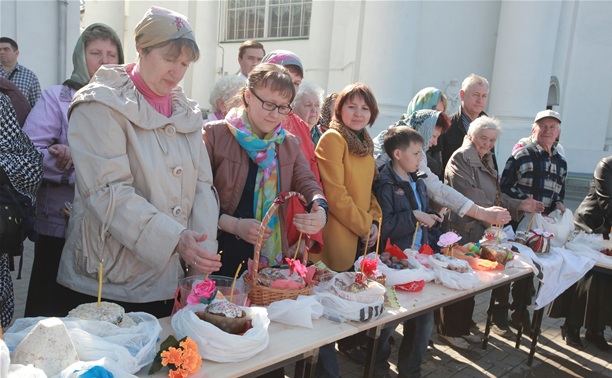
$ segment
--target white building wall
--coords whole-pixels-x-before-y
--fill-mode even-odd
[[[18,62],[30,69],[37,75],[43,89],[63,82],[72,71],[72,51],[79,34],[79,0],[68,0],[64,1],[50,0],[24,1],[14,0],[0,0],[0,35],[14,39],[18,43],[20,52]],[[65,18],[61,19],[61,6],[65,11]]]
[[[612,144],[612,48],[612,2],[575,0],[538,2],[466,1],[347,1],[313,0],[310,38],[301,39],[262,41],[267,51],[289,49],[301,57],[305,66],[305,76],[322,86],[327,92],[338,91],[351,82],[360,81],[372,86],[380,105],[381,115],[370,131],[375,134],[399,118],[413,95],[423,87],[434,86],[444,90],[453,79],[458,86],[446,95],[457,98],[460,82],[471,72],[486,76],[492,85],[487,113],[501,118],[505,130],[498,143],[498,160],[505,161],[518,136],[528,135],[534,113],[546,106],[550,76],[557,76],[560,84],[560,105],[555,107],[563,116],[561,141],[568,155],[570,171],[591,173],[600,158],[609,154]],[[86,0],[81,28],[95,22],[103,22],[114,28],[123,39],[126,61],[136,61],[133,28],[151,4],[167,7],[187,15],[194,26],[202,57],[188,72],[183,82],[186,93],[208,109],[208,95],[217,77],[238,72],[237,54],[240,42],[223,42],[225,1],[196,1]],[[72,71],[71,54],[78,35],[78,0],[69,0],[67,6],[66,35],[59,36],[59,7],[62,1],[50,0],[23,1],[1,0],[0,5],[0,33],[16,39],[20,45],[20,62],[38,73],[43,88],[62,82]],[[61,43],[65,43],[65,69],[61,72]]]

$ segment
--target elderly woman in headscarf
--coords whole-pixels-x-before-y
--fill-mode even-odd
[[[412,98],[407,107],[406,113],[400,119],[406,119],[416,111],[425,109],[442,111],[444,113],[446,110],[448,102],[446,95],[439,89],[434,87],[427,87],[422,89]],[[376,157],[384,153],[383,142],[388,129],[386,129],[381,132],[373,139],[374,143],[374,153]],[[432,171],[442,179],[443,174],[440,159],[440,168]],[[425,139],[426,143],[429,139]],[[392,125],[389,128],[396,126]]]
[[[0,93],[0,204],[5,212],[9,205],[16,205],[15,202],[19,203],[22,213],[21,228],[10,232],[2,227],[0,231],[0,328],[8,326],[13,316],[14,307],[12,279],[9,267],[9,254],[22,247],[22,243],[26,235],[33,241],[35,237],[33,216],[37,190],[42,179],[42,154],[37,151],[32,143],[20,127],[16,113],[8,96]],[[14,216],[19,214],[7,214],[2,211],[2,217]],[[0,221],[4,225],[7,219]]]
[[[80,36],[73,51],[73,72],[70,78],[61,85],[53,86],[43,91],[42,96],[29,115],[23,129],[29,136],[38,150],[43,153],[43,182],[39,190],[36,220],[36,227],[39,237],[35,245],[35,251],[24,316],[66,316],[55,309],[54,294],[62,291],[62,287],[56,282],[59,263],[65,240],[67,225],[65,204],[73,203],[74,195],[75,173],[68,140],[68,108],[77,90],[88,84],[91,78],[102,65],[111,64],[122,64],[124,59],[121,43],[115,31],[105,24],[91,24]]]
[[[76,94],[71,105],[68,135],[71,153],[76,163],[76,194],[58,274],[58,282],[69,289],[63,298],[57,298],[59,311],[67,312],[77,304],[96,301],[98,292],[98,276],[102,277],[102,298],[123,306],[126,312],[143,311],[160,318],[171,314],[177,281],[185,276],[185,267],[199,274],[216,272],[221,266],[217,250],[216,236],[219,208],[206,147],[202,142],[202,115],[196,102],[187,98],[179,84],[192,63],[199,59],[199,49],[191,26],[185,16],[163,8],[152,6],[137,25],[134,34],[138,58],[136,63],[101,67],[91,81]]]

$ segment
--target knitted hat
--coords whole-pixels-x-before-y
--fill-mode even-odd
[[[137,25],[134,32],[134,36],[137,47],[145,48],[157,45],[166,41],[183,38],[192,39],[195,43],[195,37],[192,29],[186,17],[180,14],[161,7],[151,6],[142,19]]]
[[[298,66],[302,73],[304,71],[302,63],[300,59],[297,55],[292,52],[285,50],[275,50],[265,55],[261,63],[269,63],[278,64],[283,66],[292,65]]]

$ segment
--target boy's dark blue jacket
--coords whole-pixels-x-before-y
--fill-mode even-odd
[[[385,245],[388,238],[402,250],[411,247],[414,235],[417,220],[412,211],[419,208],[409,182],[403,181],[393,169],[392,162],[388,161],[385,165],[381,166],[379,178],[374,183],[375,194],[383,213],[383,220],[381,230],[381,244]],[[422,211],[428,213],[435,213],[429,209],[429,201],[424,180],[420,179],[425,175],[421,172],[410,174],[413,181],[415,181],[422,207]],[[440,249],[436,244],[441,233],[437,228],[419,227],[423,230],[421,244],[429,244],[436,253]]]

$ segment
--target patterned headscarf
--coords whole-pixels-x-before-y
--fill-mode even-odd
[[[105,30],[112,35],[111,41],[116,45],[118,54],[118,64],[124,64],[124,55],[120,39],[114,30],[105,24],[99,23],[94,23],[85,29],[78,39],[73,52],[72,59],[74,68],[70,79],[65,81],[64,84],[78,90],[85,85],[91,80],[88,70],[85,54],[85,46],[84,41],[93,30],[101,28]]]
[[[438,89],[434,87],[426,87],[418,92],[412,99],[408,105],[405,117],[409,116],[413,113],[418,110],[426,109],[435,110],[440,98],[442,92]]]
[[[36,201],[36,194],[43,177],[42,168],[42,164],[43,158],[42,153],[38,152],[29,138],[22,130],[17,120],[15,112],[8,97],[4,94],[0,94],[0,167],[6,174],[15,190],[21,194],[30,198],[34,205]]]
[[[401,125],[411,127],[420,133],[424,140],[423,150],[426,151],[429,147],[429,143],[439,116],[441,112],[436,110],[422,109],[424,110],[418,110],[406,118],[404,118],[395,124],[396,127]]]
[[[225,118],[227,127],[250,158],[258,167],[254,196],[254,215],[256,219],[261,221],[268,210],[272,205],[278,194],[279,177],[278,172],[278,159],[276,155],[276,145],[280,145],[284,140],[287,134],[280,124],[262,139],[253,132],[248,120],[247,113],[244,107],[232,108]],[[273,230],[271,237],[263,245],[260,253],[268,258],[268,262],[274,262],[282,252],[280,224],[278,216],[274,214],[267,225]]]
[[[265,55],[261,63],[270,63],[282,65],[282,66],[293,65],[297,66],[303,72],[304,71],[302,63],[299,57],[294,53],[290,51],[284,50],[275,50]]]
[[[151,6],[142,19],[137,25],[134,32],[134,36],[137,47],[145,48],[157,45],[166,41],[183,38],[192,39],[195,43],[195,37],[192,28],[189,23],[187,17],[178,13],[161,7]]]

